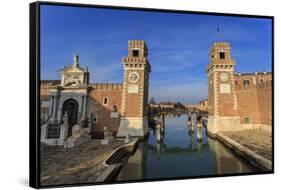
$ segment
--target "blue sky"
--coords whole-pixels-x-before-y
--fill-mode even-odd
[[[59,79],[60,75],[57,71],[64,66],[72,63],[74,53],[79,54],[81,66],[89,68],[91,82],[123,82],[123,68],[121,62],[121,58],[127,55],[127,46],[128,40],[140,39],[145,41],[148,47],[149,59],[152,69],[150,76],[150,96],[154,97],[156,101],[172,101],[186,103],[195,103],[207,97],[207,78],[205,72],[205,68],[209,60],[209,48],[214,41],[228,41],[231,45],[231,55],[236,61],[236,71],[241,72],[271,71],[271,20],[267,19],[202,15],[194,14],[167,13],[159,12],[149,12],[130,10],[101,9],[91,8],[41,5],[41,79]],[[217,23],[220,29],[220,36],[216,33]]]

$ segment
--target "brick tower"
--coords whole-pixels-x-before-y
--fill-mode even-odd
[[[145,42],[142,40],[129,40],[128,43],[128,56],[124,57],[122,61],[124,66],[124,75],[123,90],[122,99],[121,118],[120,125],[118,131],[117,136],[125,136],[129,134],[133,136],[145,137],[148,133],[148,120],[147,116],[148,108],[148,97],[149,81],[150,65],[147,59],[147,48]]]
[[[225,42],[215,42],[212,46],[210,50],[210,61],[207,66],[206,71],[208,78],[208,95],[209,93],[208,101],[209,105],[208,112],[208,132],[211,134],[215,134],[220,131],[235,130],[240,126],[240,120],[237,114],[237,102],[235,93],[233,76],[234,74],[235,61],[231,58],[230,51],[230,47],[229,43]]]

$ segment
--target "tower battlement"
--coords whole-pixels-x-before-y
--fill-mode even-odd
[[[228,42],[214,42],[213,45],[213,47],[226,47],[230,48],[230,43]]]
[[[137,56],[133,53],[136,53],[132,50],[139,50],[139,57],[146,57],[147,55],[147,47],[144,41],[145,40],[129,40],[128,43],[128,55],[129,57],[133,57]]]
[[[129,40],[128,43],[128,55],[124,58],[134,58],[139,61],[142,61],[139,59],[145,58],[147,55],[147,47],[144,41],[142,40]]]
[[[123,83],[93,83],[92,86],[94,89],[95,90],[102,90],[104,91],[109,90],[107,91],[114,90],[123,90]]]

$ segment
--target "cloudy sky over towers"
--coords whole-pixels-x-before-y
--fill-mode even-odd
[[[209,48],[214,41],[229,41],[231,45],[231,55],[236,61],[236,71],[241,72],[271,71],[271,20],[265,19],[188,14],[156,12],[146,12],[142,11],[87,8],[56,6],[41,6],[41,79],[59,79],[60,75],[57,71],[64,66],[73,63],[73,54],[79,54],[81,67],[88,66],[91,82],[123,82],[123,69],[120,58],[127,55],[128,40],[140,39],[145,41],[148,47],[149,59],[152,69],[150,76],[150,96],[154,97],[156,101],[173,101],[185,103],[195,103],[207,97],[207,78],[205,72],[205,68],[209,60]],[[217,25],[221,33],[217,34]]]

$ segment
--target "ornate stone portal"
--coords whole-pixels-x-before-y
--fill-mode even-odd
[[[62,117],[62,111],[67,111],[69,116],[69,122],[72,126],[77,123],[81,123],[83,126],[87,118],[87,106],[89,87],[88,88],[89,78],[89,74],[86,67],[86,69],[80,68],[78,55],[74,55],[74,61],[73,65],[65,67],[60,70],[61,76],[61,85],[50,88],[51,104],[50,108],[51,118],[51,123],[61,123]]]
[[[54,144],[63,145],[63,142],[59,142],[55,140],[56,138],[50,136],[48,133],[50,133],[51,129],[62,128],[63,120],[67,120],[66,119],[63,114],[67,114],[68,129],[68,133],[59,133],[60,136],[59,139],[64,139],[72,136],[72,129],[74,125],[78,125],[83,128],[88,127],[87,120],[88,122],[87,113],[87,106],[89,91],[89,74],[87,69],[88,68],[84,69],[79,66],[79,59],[78,55],[74,55],[74,61],[72,65],[64,67],[60,70],[61,76],[61,84],[57,86],[52,86],[49,90],[50,102],[49,111],[50,115],[50,119],[46,127],[41,129],[46,133],[41,136],[42,141],[48,144]],[[62,135],[67,135],[66,137],[62,137]],[[56,131],[60,131],[59,129]]]

